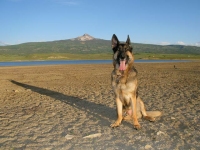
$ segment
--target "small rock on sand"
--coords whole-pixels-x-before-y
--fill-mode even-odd
[[[93,138],[101,136],[101,133],[95,133],[97,134],[93,134],[86,136],[82,137],[84,138]]]
[[[18,90],[12,90],[16,93],[18,93],[20,91]]]
[[[145,148],[146,150],[151,149],[152,149],[151,145],[146,145]]]
[[[165,133],[161,131],[159,131],[158,130],[157,135],[165,135]]]
[[[70,140],[76,136],[67,134],[65,137],[67,140]]]

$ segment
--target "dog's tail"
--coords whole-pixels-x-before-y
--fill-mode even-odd
[[[138,108],[138,112],[137,110],[138,114],[137,112],[138,119],[139,118],[143,116],[148,120],[153,120],[151,121],[156,120],[153,118],[161,116],[163,114],[159,111],[146,111],[144,104],[144,103],[140,97],[138,95],[137,101],[137,105],[141,106],[139,107]]]

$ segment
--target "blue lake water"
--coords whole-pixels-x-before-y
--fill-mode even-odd
[[[24,61],[8,62],[0,62],[0,66],[30,66],[47,65],[56,65],[73,64],[111,64],[112,62],[112,60],[52,60],[48,61]],[[135,63],[168,63],[185,62],[189,62],[189,60],[135,60]]]

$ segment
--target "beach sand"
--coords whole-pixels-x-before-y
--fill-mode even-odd
[[[138,71],[139,95],[144,101],[147,110],[160,110],[164,114],[153,123],[142,119],[138,120],[143,128],[140,130],[135,130],[131,122],[127,122],[123,121],[119,127],[112,129],[109,125],[114,122],[116,118],[116,106],[113,92],[111,87],[110,74],[112,70],[112,64],[76,65],[41,66],[21,67],[0,67],[0,149],[5,150],[66,150],[70,149],[79,150],[101,150],[134,149],[138,150],[151,149],[166,149],[194,150],[200,149],[200,62],[189,62],[185,63],[136,63],[135,66]],[[175,64],[178,69],[173,69]]]

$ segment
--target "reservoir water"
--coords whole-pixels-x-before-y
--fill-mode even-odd
[[[57,65],[74,64],[111,64],[112,62],[112,60],[49,60],[45,61],[23,61],[7,62],[0,62],[0,66],[2,67],[9,66],[31,66],[48,65]],[[168,63],[185,62],[189,62],[189,60],[135,60],[135,63]]]

